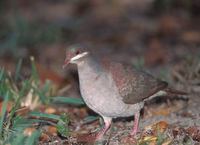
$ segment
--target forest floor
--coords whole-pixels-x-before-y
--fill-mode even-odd
[[[78,0],[73,2],[61,0],[57,2],[53,1],[27,1],[21,0],[14,4],[8,1],[2,12],[0,26],[0,80],[1,84],[0,91],[1,100],[0,105],[1,110],[0,127],[0,144],[33,144],[50,145],[73,144],[104,144],[108,145],[135,144],[141,145],[198,144],[200,143],[200,26],[199,15],[194,14],[187,10],[179,8],[173,7],[165,11],[158,11],[154,9],[152,0],[124,1],[117,0],[111,2],[91,0],[80,1]],[[93,143],[89,142],[79,142],[77,139],[79,135],[97,131],[103,124],[102,119],[85,105],[81,98],[78,85],[78,77],[76,67],[70,65],[67,69],[63,70],[62,65],[64,61],[66,48],[77,45],[88,48],[100,57],[107,57],[112,60],[131,65],[145,70],[157,77],[168,82],[170,87],[187,92],[189,95],[181,96],[173,96],[159,97],[146,102],[144,108],[141,112],[140,127],[140,131],[134,138],[130,138],[129,133],[133,125],[134,117],[126,118],[114,119],[111,129],[107,133],[101,142]],[[16,141],[12,140],[16,137]]]

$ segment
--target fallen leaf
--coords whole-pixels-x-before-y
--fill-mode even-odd
[[[47,134],[43,133],[42,133],[40,137],[40,141],[44,142],[48,142],[50,139],[50,138]]]
[[[186,131],[193,139],[194,140],[200,142],[200,127],[196,126],[194,126],[187,128]]]
[[[7,105],[7,109],[6,107],[7,112],[10,112],[13,106],[13,103],[12,102],[8,102]],[[3,101],[1,101],[0,104],[0,115],[2,111],[2,109]]]
[[[45,109],[44,112],[45,113],[49,114],[53,114],[56,113],[56,109],[52,107],[49,107]]]
[[[174,127],[173,128],[172,133],[175,139],[177,136],[185,135],[185,131],[186,132],[184,128]]]
[[[130,145],[137,144],[137,140],[131,136],[127,136],[122,138],[120,143],[126,145]]]
[[[145,128],[145,132],[149,132],[149,130],[155,135],[157,135],[159,133],[163,133],[168,127],[168,123],[164,121],[159,121],[161,122],[158,122],[154,124],[150,125],[146,127]]]
[[[156,141],[157,139],[157,137],[155,136],[147,136],[142,140],[146,142],[147,141]]]
[[[55,136],[57,135],[57,128],[53,126],[48,126],[47,131],[48,134]]]
[[[146,136],[142,137],[139,141],[139,144],[145,144],[152,145],[156,145],[157,139],[157,137],[155,136]]]
[[[31,127],[30,128],[26,128],[23,133],[24,133],[25,136],[31,136],[32,134],[36,129]]]
[[[168,123],[164,121],[161,121],[159,122],[153,125],[155,126],[152,128],[154,128],[158,131],[162,133],[167,129],[168,125]]]
[[[183,32],[183,35],[182,33],[181,38],[184,42],[193,44],[196,43],[200,43],[200,32],[196,31],[185,31],[187,32]]]

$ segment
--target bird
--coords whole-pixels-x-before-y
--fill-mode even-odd
[[[112,119],[122,117],[129,117],[134,116],[134,125],[132,130],[130,133],[131,136],[135,136],[137,134],[141,109],[144,107],[144,101],[148,100],[157,96],[163,96],[169,93],[181,94],[185,94],[185,92],[178,91],[174,89],[170,89],[167,82],[161,80],[156,78],[150,74],[141,70],[139,70],[129,65],[125,65],[119,62],[109,61],[105,59],[100,59],[96,57],[91,52],[86,49],[81,48],[77,47],[67,49],[66,56],[63,66],[64,69],[69,64],[73,64],[77,65],[78,74],[80,91],[82,97],[87,106],[102,117],[104,122],[104,125],[101,130],[92,136],[94,140],[98,140],[102,139],[104,135],[110,127],[112,122]]]

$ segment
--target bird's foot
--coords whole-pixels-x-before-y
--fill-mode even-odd
[[[137,130],[133,130],[130,134],[132,136],[137,136],[135,135],[139,132]]]
[[[79,142],[93,142],[98,141],[102,139],[104,134],[108,129],[110,125],[111,124],[107,125],[107,123],[102,130],[96,133],[88,134],[79,136],[78,139]]]
[[[87,135],[89,134],[85,135],[82,135],[78,137],[77,141],[82,142],[93,142],[101,140],[103,137],[103,136],[109,128],[111,124],[111,118],[108,118],[104,117],[105,126],[101,129],[102,130],[96,133],[91,134]]]
[[[98,134],[100,133],[93,133],[91,134],[86,134],[78,136],[77,141],[80,142],[94,142],[101,139],[103,137]]]

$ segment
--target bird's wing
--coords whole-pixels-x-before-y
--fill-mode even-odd
[[[118,89],[123,101],[128,104],[134,104],[140,102],[146,98],[147,98],[161,90],[166,88],[168,85],[167,83],[159,80],[155,78],[149,74],[145,72],[137,70],[134,68],[130,66],[126,66],[119,63],[110,63],[109,68],[110,73]]]

